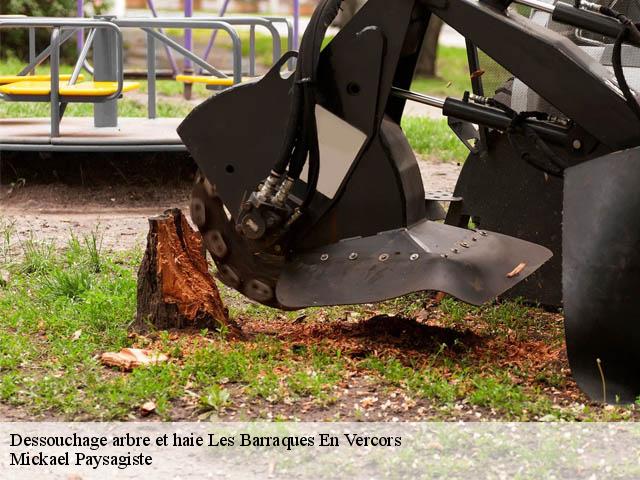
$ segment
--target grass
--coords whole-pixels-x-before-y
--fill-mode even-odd
[[[404,411],[423,411],[421,419],[444,420],[489,418],[509,420],[561,419],[568,420],[617,420],[633,418],[637,411],[632,407],[603,408],[578,399],[560,360],[536,360],[541,354],[562,349],[562,325],[554,316],[513,301],[473,308],[446,297],[440,304],[430,304],[424,295],[416,294],[375,305],[320,309],[282,313],[250,303],[226,289],[221,290],[232,315],[253,332],[245,341],[230,340],[222,333],[204,330],[180,333],[159,331],[143,336],[128,333],[135,314],[136,292],[136,271],[142,252],[104,253],[98,232],[82,238],[72,237],[62,251],[33,240],[22,242],[13,239],[12,227],[4,223],[4,253],[0,270],[9,272],[9,280],[0,287],[0,401],[32,414],[75,420],[137,419],[140,406],[149,401],[155,402],[160,419],[220,417],[238,419],[265,418],[302,418],[310,408],[320,419],[374,419],[385,410],[377,407],[402,401]],[[124,373],[100,365],[99,354],[131,346],[162,351],[171,357],[167,363]],[[513,347],[525,351],[514,365],[502,359]],[[365,398],[351,393],[363,388],[373,394]],[[396,321],[407,333],[392,333]],[[557,398],[557,392],[571,392],[564,400]],[[411,328],[430,328],[430,332],[412,332]],[[375,319],[389,314],[376,328]]]
[[[423,156],[437,160],[463,162],[469,153],[469,151],[456,136],[449,127],[446,120],[442,119],[432,119],[424,117],[404,117],[402,121],[402,127],[414,151]]]
[[[437,96],[449,96],[457,98],[461,98],[464,92],[471,90],[471,83],[468,66],[466,52],[465,48],[445,46],[439,46],[437,56],[437,77],[433,78],[419,77],[414,80],[412,90]]]
[[[10,284],[0,291],[0,400],[6,403],[26,406],[34,413],[50,412],[75,418],[86,416],[97,419],[125,418],[147,399],[154,399],[161,415],[167,415],[173,401],[188,389],[198,391],[199,404],[205,409],[220,410],[229,402],[229,395],[223,384],[242,383],[247,395],[273,401],[286,397],[313,396],[321,398],[339,377],[339,354],[317,350],[288,352],[270,338],[260,338],[250,345],[240,343],[229,346],[222,336],[202,331],[195,341],[203,344],[187,358],[182,358],[180,340],[176,343],[164,332],[159,333],[156,340],[143,339],[140,346],[154,346],[172,354],[173,361],[168,364],[135,371],[127,375],[101,368],[95,354],[109,350],[116,351],[131,343],[127,330],[135,311],[136,274],[134,266],[140,259],[139,252],[107,257],[97,251],[95,236],[80,239],[72,238],[64,252],[52,256],[52,249],[29,241],[19,261],[1,265],[11,272]],[[276,377],[270,372],[288,372]]]

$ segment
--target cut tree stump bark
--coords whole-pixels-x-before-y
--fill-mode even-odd
[[[137,300],[137,314],[134,328],[138,331],[147,331],[151,327],[161,330],[190,328],[211,329],[225,328],[232,335],[241,336],[241,331],[235,322],[229,319],[228,311],[223,304],[216,284],[209,272],[200,234],[193,230],[180,209],[167,210],[163,215],[149,218],[150,229],[148,234],[146,251],[138,273]]]

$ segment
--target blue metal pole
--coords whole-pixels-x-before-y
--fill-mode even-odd
[[[171,66],[171,69],[174,75],[177,75],[179,72],[178,67],[172,52],[170,48],[165,44],[163,44],[167,57]],[[147,0],[148,7],[152,14],[154,18],[158,18],[158,13],[152,0]],[[160,33],[164,33],[162,29],[159,29]]]
[[[84,42],[84,29],[79,29],[77,36],[77,47],[78,51],[82,50]],[[77,0],[76,11],[77,17],[82,18],[84,17],[84,0]]]
[[[209,42],[202,58],[206,61],[208,58],[212,50],[217,36],[218,30],[214,30],[210,38]],[[230,0],[225,0],[220,10],[219,15],[221,18],[225,15],[230,2]]]
[[[191,29],[187,28],[184,33],[184,46],[189,52],[193,52],[193,33]],[[189,18],[193,16],[193,0],[184,0],[184,14],[185,18]],[[186,58],[184,60],[184,68],[185,72],[190,72],[192,67],[190,59]]]
[[[293,43],[294,49],[298,49],[299,45],[300,27],[300,0],[294,0],[293,7],[294,26],[293,27],[293,38],[294,36]]]

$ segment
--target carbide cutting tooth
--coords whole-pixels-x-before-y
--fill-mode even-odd
[[[198,228],[202,236],[203,245],[210,254],[217,267],[215,277],[229,287],[258,302],[272,307],[283,308],[276,298],[275,287],[281,267],[274,269],[271,260],[266,261],[260,256],[248,256],[236,259],[231,256],[239,252],[245,251],[246,239],[235,231],[236,222],[218,194],[215,183],[210,182],[201,172],[197,175],[192,194],[191,219]],[[270,252],[269,257],[273,255],[277,258],[282,258],[284,248],[279,244],[279,250],[274,246],[275,253]]]
[[[191,201],[190,210],[191,218],[195,224],[199,227],[203,227],[206,223],[206,210],[204,202],[200,199],[194,196]]]
[[[220,265],[218,268],[218,272],[223,282],[232,288],[236,289],[240,288],[241,280],[239,276],[231,266],[227,265]]]
[[[273,289],[268,285],[262,281],[255,279],[253,279],[247,282],[245,290],[248,297],[259,302],[267,302],[273,298]]]
[[[228,248],[226,243],[220,231],[216,230],[209,230],[204,236],[205,245],[210,252],[219,259],[223,259],[228,253]]]

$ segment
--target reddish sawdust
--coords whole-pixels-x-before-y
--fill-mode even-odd
[[[320,345],[328,350],[340,350],[343,359],[348,360],[349,376],[356,379],[361,373],[358,361],[371,355],[381,358],[394,358],[406,365],[416,368],[430,367],[436,358],[447,357],[454,361],[464,359],[465,363],[481,374],[494,375],[499,370],[505,371],[518,383],[524,387],[532,386],[545,392],[561,403],[588,402],[571,378],[564,342],[558,342],[554,333],[562,330],[562,317],[557,314],[536,311],[536,315],[543,315],[548,330],[534,333],[532,337],[547,337],[538,339],[524,339],[514,335],[488,335],[483,333],[482,318],[468,317],[468,328],[454,329],[443,326],[443,314],[437,307],[438,302],[430,301],[415,318],[383,315],[375,311],[346,314],[343,320],[326,320],[322,312],[309,316],[304,315],[293,321],[284,317],[266,320],[254,318],[238,319],[245,339],[229,341],[242,341],[251,348],[253,338],[259,335],[277,338],[285,348],[293,350]],[[193,332],[182,332],[172,332],[172,340],[182,339],[183,348],[182,355],[186,357],[205,344],[215,343],[224,349],[224,342],[220,343]],[[566,380],[560,389],[539,381],[538,376],[545,372],[560,375]],[[455,381],[456,372],[443,369],[441,373]]]
[[[163,298],[166,302],[175,304],[180,314],[189,320],[195,323],[197,317],[205,313],[217,320],[222,325],[229,326],[231,333],[239,335],[239,329],[229,320],[228,310],[224,307],[215,281],[209,273],[207,261],[203,253],[203,247],[201,235],[194,231],[184,216],[175,212],[172,214],[178,217],[182,236],[178,233],[176,223],[172,221],[157,222],[157,269],[158,275],[161,280]]]

